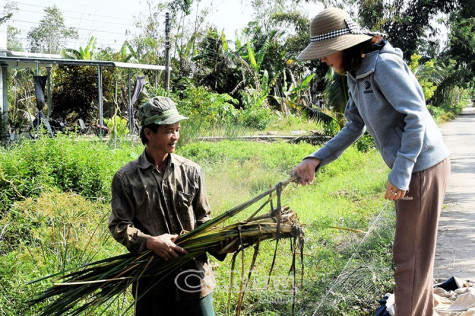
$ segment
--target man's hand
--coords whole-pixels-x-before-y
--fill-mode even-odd
[[[309,158],[302,160],[302,162],[298,165],[291,171],[291,175],[295,175],[296,173],[299,177],[298,182],[299,183],[304,186],[308,184],[312,184],[314,180],[315,176],[315,171],[319,164],[320,164],[320,160],[315,158]]]
[[[239,249],[240,243],[238,238],[226,238],[226,240],[220,242],[220,246],[215,249],[216,254],[220,255],[230,253],[236,252]]]
[[[154,236],[147,238],[147,242],[146,247],[151,250],[157,255],[163,259],[167,260],[179,257],[180,254],[187,254],[187,251],[174,243],[178,236],[179,235],[163,234],[158,236]]]

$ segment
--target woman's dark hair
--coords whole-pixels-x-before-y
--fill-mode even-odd
[[[354,75],[361,63],[362,59],[364,59],[366,54],[376,50],[379,50],[383,48],[386,42],[382,38],[381,36],[375,36],[375,37],[351,47],[343,50],[342,62],[342,66],[345,71],[349,72]]]
[[[154,124],[156,123],[152,123],[141,127],[140,133],[140,137],[143,145],[145,145],[149,142],[148,141],[147,137],[146,137],[144,132],[145,128],[149,128],[153,133],[156,133],[157,132],[160,125]]]

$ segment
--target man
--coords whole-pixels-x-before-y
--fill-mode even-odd
[[[109,221],[109,229],[116,240],[126,246],[129,251],[139,253],[149,249],[165,260],[175,259],[187,251],[174,243],[179,234],[193,229],[210,219],[210,209],[205,189],[201,168],[193,162],[174,153],[180,134],[180,121],[188,118],[179,114],[173,101],[166,97],[154,97],[139,108],[139,116],[141,126],[140,137],[146,148],[139,158],[122,167],[113,177],[111,189],[112,193],[112,211]],[[152,287],[157,281],[152,278],[142,278],[140,282],[134,284],[133,293],[136,300],[136,315],[214,315],[212,303],[212,291],[215,285],[215,280],[207,256],[203,255],[194,259],[157,285]],[[222,261],[225,255],[216,255]]]

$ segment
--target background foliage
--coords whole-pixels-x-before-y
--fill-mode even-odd
[[[183,100],[189,113],[202,111],[207,125],[213,126],[218,121],[227,123],[231,121],[261,129],[269,125],[272,117],[306,116],[311,108],[314,112],[331,111],[330,115],[341,125],[339,113],[344,109],[345,89],[340,89],[329,83],[341,78],[324,75],[330,70],[323,62],[296,62],[296,56],[308,44],[310,20],[304,15],[298,1],[252,1],[253,15],[248,25],[231,40],[207,21],[208,8],[191,1],[148,1],[143,15],[137,19],[137,26],[143,31],[130,40],[126,40],[119,52],[106,47],[97,48],[98,44],[93,35],[85,46],[75,49],[61,46],[65,39],[75,36],[74,30],[64,25],[63,13],[54,6],[45,9],[40,32],[34,29],[27,33],[37,52],[61,53],[69,58],[107,60],[157,64],[164,64],[164,38],[163,11],[170,11],[172,26],[171,30],[172,56],[171,92],[177,101]],[[360,23],[370,29],[384,31],[393,45],[402,49],[407,63],[418,63],[413,69],[425,90],[428,103],[433,107],[440,107],[445,103],[457,104],[458,100],[451,91],[472,90],[475,69],[473,59],[475,44],[473,40],[474,6],[471,0],[443,1],[416,1],[400,0],[391,2],[358,0],[352,1],[324,0],[323,5],[343,7]],[[53,118],[68,118],[71,123],[81,116],[88,124],[98,120],[97,99],[97,77],[91,68],[73,66],[53,67]],[[133,87],[136,75],[146,76],[148,84],[147,90],[158,89],[155,72],[134,70],[130,73],[117,69],[113,71],[105,70],[103,76],[105,115],[108,119],[115,114],[127,117],[129,75]],[[14,71],[11,75],[15,88],[10,90],[9,101],[13,110],[9,112],[12,129],[21,131],[35,111],[32,96],[31,71]],[[3,8],[2,22],[8,25],[8,42],[11,49],[22,50],[17,31],[10,22],[17,9],[14,1],[8,1]],[[238,119],[235,110],[243,110]],[[416,62],[412,56],[418,56]]]
[[[162,89],[163,74],[147,71],[103,70],[105,116],[114,131],[113,142],[93,136],[79,137],[75,134],[58,134],[55,138],[41,137],[36,141],[23,140],[0,149],[0,315],[35,315],[34,311],[25,309],[23,301],[48,284],[25,286],[29,280],[91,260],[122,253],[125,249],[110,239],[106,226],[109,207],[111,177],[122,165],[138,156],[144,148],[127,135],[128,85],[133,85],[137,76],[146,76],[144,96],[164,95],[175,99],[182,113],[190,118],[183,126],[180,153],[202,165],[214,214],[220,213],[251,197],[288,176],[291,168],[316,148],[308,144],[262,143],[229,141],[208,143],[198,141],[202,136],[231,136],[255,134],[334,135],[343,123],[342,114],[346,101],[345,78],[334,75],[323,62],[298,62],[295,57],[308,43],[310,22],[299,6],[299,1],[251,1],[254,11],[251,21],[233,40],[207,22],[206,8],[190,14],[197,0],[147,1],[145,12],[136,20],[141,32],[124,43],[119,51],[100,46],[92,36],[83,48],[68,48],[61,44],[76,33],[64,24],[62,13],[55,6],[45,9],[42,27],[50,32],[32,29],[28,32],[30,42],[38,53],[61,53],[68,58],[105,60],[164,65],[164,40],[163,11],[169,11],[172,19],[171,90]],[[438,122],[451,119],[471,101],[475,75],[474,4],[472,0],[442,1],[324,0],[322,4],[346,8],[358,22],[371,29],[385,31],[391,44],[402,49],[405,58],[421,84],[431,113]],[[359,236],[328,227],[341,226],[366,230],[373,217],[383,206],[382,198],[387,170],[376,152],[370,137],[366,135],[334,163],[323,168],[313,186],[292,188],[284,197],[285,203],[295,209],[307,227],[307,241],[303,258],[307,273],[297,298],[300,315],[314,313],[317,301],[324,301],[330,285],[354,252]],[[53,118],[62,118],[72,122],[81,117],[90,125],[98,120],[97,69],[85,67],[55,66],[53,70]],[[349,315],[372,314],[375,301],[391,289],[392,275],[390,254],[392,209],[388,209],[388,227],[383,227],[383,239],[371,240],[364,248],[367,257],[378,259],[370,266],[382,272],[364,279],[373,284],[357,295],[346,293],[342,302],[325,306],[325,315]],[[245,313],[256,315],[288,314],[290,310],[288,267],[291,263],[287,256],[282,255],[275,270],[279,277],[272,280],[272,292],[259,284],[266,279],[274,244],[261,248],[263,255],[252,290],[248,293]],[[11,69],[9,73],[10,90],[8,94],[10,131],[18,134],[28,129],[36,112],[32,76],[37,74],[32,69]],[[10,22],[17,9],[14,1],[7,1],[0,15],[0,23],[7,23],[9,49],[23,51],[20,31]],[[229,258],[223,263],[214,262],[219,285],[215,297],[216,310],[221,314],[226,310],[227,292],[222,289],[229,283]],[[107,313],[116,314],[131,302],[130,293],[126,293]],[[357,298],[372,296],[365,303]],[[39,69],[40,76],[46,74],[45,69]]]

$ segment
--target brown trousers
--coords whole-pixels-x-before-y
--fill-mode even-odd
[[[450,170],[450,162],[448,158],[440,163],[428,169],[413,174],[406,196],[413,199],[400,200],[396,201],[396,230],[393,251],[394,262],[396,266],[395,276],[395,290],[396,316],[432,316],[434,308],[433,303],[433,271],[438,223]]]

